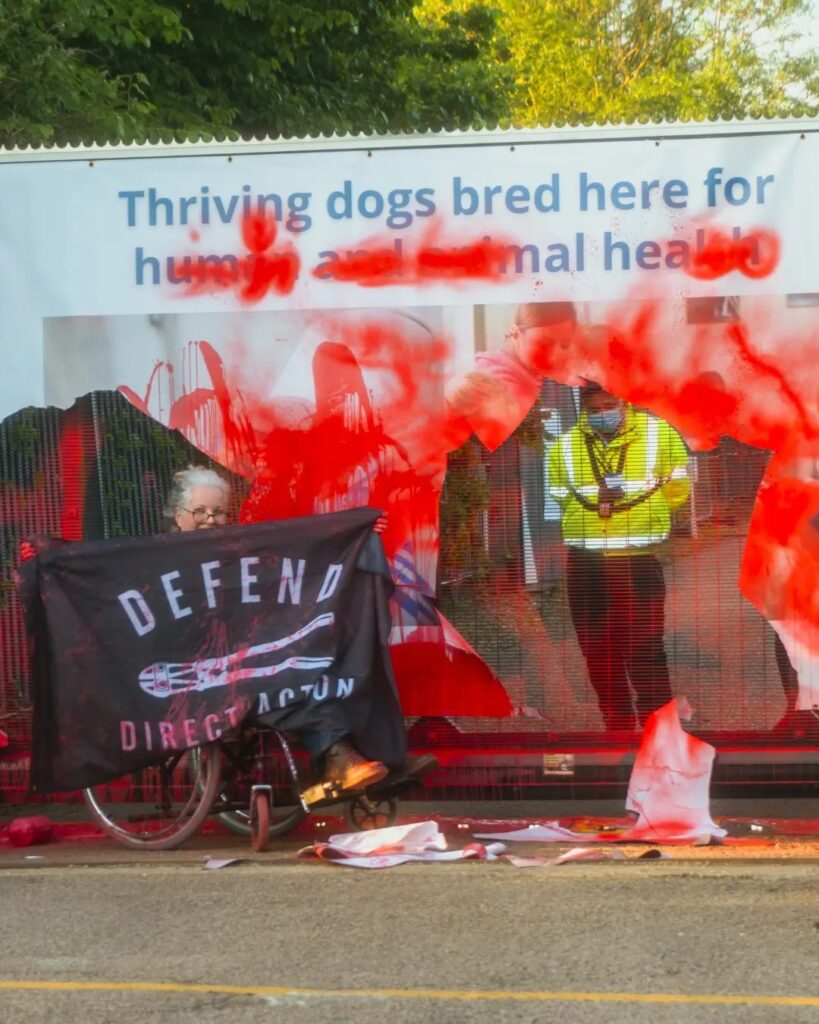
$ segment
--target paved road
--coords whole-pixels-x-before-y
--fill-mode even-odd
[[[198,852],[184,859],[0,870],[0,1018],[4,1023],[160,1021],[301,1024],[375,1024],[556,1021],[560,1024],[663,1024],[667,1022],[741,1024],[819,1021],[819,862],[624,862],[516,869],[507,864],[416,865],[372,873],[318,863],[296,863],[286,850],[261,862],[203,872]],[[19,989],[23,982],[121,985],[111,990]],[[748,1002],[719,1002],[723,996],[748,996]],[[224,991],[225,986],[245,987],[246,993]]]

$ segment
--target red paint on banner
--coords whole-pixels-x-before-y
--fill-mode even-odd
[[[576,329],[568,344],[545,329],[534,333],[541,347],[527,355],[543,375],[569,384],[590,377],[638,406],[646,407],[676,426],[694,449],[711,448],[725,435],[775,453],[758,498],[748,537],[740,581],[743,593],[768,617],[793,619],[809,625],[804,638],[819,651],[819,603],[814,585],[819,568],[819,368],[819,331],[816,326],[799,336],[783,337],[775,301],[751,300],[755,312],[742,320],[731,298],[689,299],[689,311],[697,314],[682,327],[670,314],[671,305],[661,299],[625,304],[610,315],[605,325]],[[774,233],[760,230],[740,238],[716,231],[706,232],[699,250],[693,247],[689,272],[694,278],[714,280],[734,271],[755,279],[770,275],[779,261],[780,245]]]
[[[244,305],[253,305],[270,294],[286,295],[293,291],[299,272],[301,259],[290,241],[275,246],[277,235],[277,224],[274,216],[269,213],[256,213],[242,219],[241,236],[248,252],[238,255],[187,255],[169,260],[169,279],[175,284],[186,284],[185,295],[210,294],[216,292],[232,292]]]
[[[367,505],[388,511],[388,526],[382,538],[389,555],[401,554],[400,566],[414,565],[415,576],[405,581],[411,608],[414,596],[432,593],[433,573],[439,501],[448,445],[440,422],[448,344],[411,319],[380,314],[365,318],[327,316],[321,323],[311,365],[313,400],[258,394],[252,381],[241,386],[209,342],[195,342],[196,359],[204,365],[193,389],[174,396],[168,422],[201,443],[201,419],[205,407],[217,413],[218,429],[208,422],[208,438],[222,437],[219,450],[226,465],[248,475],[254,483],[241,511],[242,523],[287,518]],[[448,693],[465,713],[506,715],[511,708],[501,683],[467,645],[451,644],[428,603],[416,618],[402,619],[397,646],[397,679],[406,705],[426,714],[440,713]],[[146,408],[156,384],[155,376],[140,403]]]
[[[208,342],[197,342],[209,381],[174,399],[173,425],[193,430],[207,407],[221,424],[225,464],[253,475],[253,489],[242,511],[243,522],[289,517],[366,504],[389,510],[386,549],[394,556],[406,541],[434,547],[444,455],[476,421],[443,415],[441,372],[435,368],[447,350],[444,340],[430,336],[422,344],[412,341],[385,316],[360,323],[329,316],[312,359],[313,397],[271,397],[235,383]],[[726,435],[761,448],[786,452],[797,437],[813,445],[816,437],[815,401],[819,388],[815,338],[785,343],[775,325],[715,319],[707,323],[669,323],[669,304],[657,299],[618,308],[604,325],[567,334],[543,328],[525,354],[536,374],[572,384],[587,376],[674,424],[694,449],[710,448]],[[498,282],[508,243],[486,238],[464,244],[444,244],[439,231],[415,243],[381,235],[322,258],[311,274],[318,279],[370,287],[458,280]],[[758,555],[745,562],[742,589],[762,608],[765,574],[776,550],[799,540],[807,551],[814,505],[811,485],[794,479],[761,497],[751,533]],[[776,234],[760,228],[745,235],[703,228],[683,267],[695,280],[714,281],[734,272],[756,280],[770,275],[779,264],[780,244]],[[487,364],[486,372],[475,372],[470,398],[482,405],[492,448],[504,440],[527,381],[514,386],[510,367],[505,381]],[[501,585],[492,599],[525,645],[530,642],[536,615],[523,589],[511,599]],[[243,224],[242,236],[250,257],[269,257],[276,240],[276,222],[253,219]],[[788,608],[808,609],[807,590],[819,567],[808,559],[788,580]],[[438,672],[418,642],[414,652],[404,651],[398,660],[413,661],[412,675]],[[214,268],[212,284],[227,289],[237,285]],[[548,652],[548,637],[542,628],[537,641]],[[407,559],[417,561],[417,550],[410,546]],[[485,415],[493,402],[499,414]],[[258,282],[263,295],[270,283]],[[380,376],[374,390],[370,375]]]
[[[690,276],[700,280],[715,280],[735,271],[753,279],[761,279],[770,275],[779,263],[780,245],[778,236],[773,232],[757,228],[743,235],[737,234],[730,235],[719,229],[706,229],[704,233],[704,244],[700,247],[694,246],[687,271]]]
[[[486,664],[477,655],[447,648],[442,642],[406,642],[393,646],[391,653],[402,709],[406,716],[431,717],[458,716],[477,717],[507,717],[513,708],[503,687]]]
[[[511,241],[487,236],[462,241],[442,238],[440,226],[436,224],[429,226],[420,239],[375,236],[365,239],[342,251],[329,251],[322,254],[322,262],[312,269],[312,275],[318,279],[355,284],[363,287],[416,286],[441,282],[501,282],[504,278]]]

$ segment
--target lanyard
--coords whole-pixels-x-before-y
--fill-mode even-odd
[[[600,490],[597,502],[591,502],[573,490],[573,494],[581,506],[591,511],[595,511],[600,518],[607,519],[615,512],[625,512],[648,500],[662,485],[666,481],[661,479],[647,491],[627,500],[620,499],[616,502],[607,497],[608,489],[602,470],[607,470],[607,475],[622,474],[628,447],[628,443],[623,444],[620,451],[616,467],[613,471],[605,456],[600,460],[594,446],[594,437],[585,434],[585,441],[593,473]]]
[[[604,448],[602,458],[595,447],[595,439],[590,435],[586,434],[584,438],[592,469],[596,482],[601,486],[605,476],[615,474],[622,474],[629,444],[624,442],[620,449],[616,468],[612,468],[606,458]]]

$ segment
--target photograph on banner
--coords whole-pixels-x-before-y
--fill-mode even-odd
[[[485,583],[466,597],[467,585],[446,562],[446,538],[442,535],[441,607],[465,635],[479,637],[478,649],[501,675],[520,718],[515,727],[575,732],[599,729],[601,717],[609,730],[628,730],[670,694],[686,693],[697,708],[697,728],[762,734],[790,723],[797,689],[796,672],[764,615],[761,576],[749,579],[745,552],[749,526],[756,514],[757,540],[768,558],[772,534],[760,530],[755,501],[772,453],[759,443],[789,423],[778,394],[786,377],[809,407],[814,373],[801,373],[806,341],[815,329],[815,310],[806,296],[725,296],[692,297],[661,303],[576,303],[571,306],[495,305],[476,310],[477,359],[486,367],[512,350],[520,362],[532,364],[531,344],[551,330],[550,356],[533,372],[544,376],[531,409],[510,440],[482,462],[486,478],[487,568]],[[603,450],[598,480],[584,449],[590,426],[584,396],[590,378],[612,393],[591,417],[614,415],[655,424],[672,451],[672,460],[648,482],[639,459],[640,431],[626,427],[621,436],[632,438],[622,467],[616,439]],[[594,505],[604,483],[614,484],[613,516],[603,520]],[[611,667],[619,644],[598,635],[607,629],[620,634],[627,647],[619,679]],[[670,480],[647,499],[650,516],[628,499],[651,491],[664,471]],[[567,461],[580,461],[580,480],[566,480]],[[672,489],[665,513],[651,504]],[[734,434],[737,408],[749,422]],[[570,381],[574,368],[575,386],[549,379],[551,371]],[[626,554],[640,573],[625,571]],[[449,485],[458,467],[451,459]],[[569,443],[573,431],[586,437]]]
[[[684,687],[705,729],[767,731],[782,718],[785,682],[772,629],[738,589],[747,526],[770,453],[703,426],[703,410],[674,406],[686,383],[677,379],[680,351],[707,349],[715,367],[726,325],[744,319],[778,324],[778,339],[809,328],[811,308],[783,297],[716,296],[661,303],[543,303],[306,312],[255,312],[50,319],[45,324],[46,390],[50,404],[65,404],[80,385],[112,390],[250,482],[241,520],[290,517],[368,504],[387,509],[391,520],[385,539],[398,589],[393,611],[393,650],[406,713],[445,716],[463,730],[594,732],[631,729],[639,719]],[[560,447],[584,414],[584,373],[612,392],[612,402],[640,427],[625,453],[614,443],[597,466],[587,459],[573,514],[566,506],[567,464]],[[634,375],[622,367],[611,377],[609,350],[618,332],[633,332],[637,323],[665,359]],[[623,659],[622,679],[601,668],[594,635],[601,622],[622,630],[639,655]],[[614,516],[601,517],[595,468],[612,491]],[[667,462],[647,485],[645,445],[653,444]],[[612,579],[607,609],[588,597],[605,589],[601,567]],[[638,578],[625,580],[624,567],[639,546]],[[726,352],[725,376],[716,391],[731,392],[730,352]],[[591,545],[590,565],[578,564],[577,548]],[[661,425],[653,442],[649,438],[651,422]]]
[[[393,654],[403,708],[408,715],[466,714],[504,716],[512,709],[500,679],[434,605],[439,544],[438,510],[449,450],[445,386],[453,354],[451,340],[468,330],[467,351],[473,350],[471,310],[429,307],[376,310],[257,312],[52,319],[45,324],[45,388],[51,404],[67,403],[80,386],[113,391],[146,418],[151,417],[246,482],[238,522],[280,520],[368,505],[386,510],[390,518],[383,538],[396,585],[392,606]],[[136,495],[146,493],[142,481],[130,484]]]

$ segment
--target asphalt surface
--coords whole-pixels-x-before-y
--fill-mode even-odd
[[[505,862],[411,865],[377,872],[297,860],[292,840],[253,858],[240,838],[199,837],[182,850],[163,855],[128,854],[106,843],[74,843],[4,853],[0,873],[0,1020],[7,1024],[62,1021],[95,1022],[275,1022],[279,1024],[389,1024],[472,1021],[643,1024],[819,1021],[819,860],[792,856],[760,860],[752,848],[724,859],[694,860],[686,849],[671,850],[672,860],[610,862],[518,869]],[[202,870],[207,855],[247,856],[246,862],[216,871]]]
[[[819,939],[819,905],[815,865],[681,865],[659,862],[516,870],[504,864],[425,865],[368,873],[324,865],[259,865],[208,872],[192,867],[9,870],[0,875],[0,900],[6,921],[16,922],[0,943],[3,977],[16,980],[290,987],[299,991],[247,996],[222,992],[0,991],[0,1008],[4,1021],[120,1020],[249,1021],[541,1021],[814,1021],[819,1019],[819,982],[815,979]],[[608,1002],[605,994],[816,997],[814,1006],[694,1003]],[[588,1002],[543,1001],[542,993],[604,994]],[[516,1001],[491,998],[501,993],[540,992],[542,997]],[[357,995],[333,996],[331,989],[359,990]],[[452,991],[477,993],[472,1001],[452,996]],[[386,988],[404,990],[393,997],[379,992]],[[419,989],[438,990],[434,996],[417,995]]]

